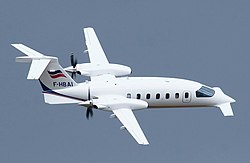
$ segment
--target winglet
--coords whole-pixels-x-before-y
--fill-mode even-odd
[[[224,116],[234,116],[234,114],[230,103],[225,103],[223,104],[217,105],[218,109],[219,107]]]

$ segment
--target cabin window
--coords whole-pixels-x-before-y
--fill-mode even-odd
[[[189,93],[187,92],[185,92],[184,96],[186,97],[184,98],[189,98]]]
[[[131,98],[131,93],[127,93],[127,98]]]
[[[156,99],[160,99],[160,93],[157,93],[156,95]]]
[[[178,99],[179,97],[179,93],[175,93],[175,98]]]
[[[148,94],[150,93],[146,94],[146,99],[150,99],[150,94]]]
[[[198,90],[196,92],[196,97],[199,97],[197,98],[202,97],[212,97],[215,93],[215,92],[212,88],[208,88],[208,87],[203,86]]]
[[[138,99],[142,98],[141,97],[141,94],[137,94],[136,97]]]
[[[168,93],[166,93],[165,98],[168,99],[170,98],[170,94]]]

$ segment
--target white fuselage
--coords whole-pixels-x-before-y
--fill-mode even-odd
[[[214,90],[214,94],[210,97],[197,97],[196,91],[200,89],[203,85],[197,82],[192,81],[183,79],[172,78],[154,77],[123,77],[119,78],[116,78],[104,81],[94,81],[96,82],[89,81],[82,83],[75,87],[58,90],[57,92],[77,98],[88,100],[88,95],[93,99],[98,96],[111,95],[118,95],[123,96],[128,98],[139,99],[147,102],[149,108],[157,108],[180,107],[199,107],[214,106],[222,102],[231,100],[231,98],[223,93],[219,88],[209,88]]]

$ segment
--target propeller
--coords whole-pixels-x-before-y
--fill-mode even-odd
[[[74,78],[76,77],[76,73],[77,74],[81,75],[81,72],[76,69],[77,61],[77,60],[74,56],[72,52],[70,57],[71,65],[73,67],[73,71],[71,73],[71,77]]]
[[[86,118],[89,119],[89,114],[92,118],[93,116],[93,109],[92,111],[93,106],[89,106],[86,111]]]
[[[77,60],[74,56],[72,52],[70,58],[71,64],[73,67],[74,68],[75,68],[77,64]]]
[[[96,108],[96,106],[94,106],[92,102],[89,103],[91,104],[87,107],[86,114],[86,118],[89,119],[89,116],[93,117],[93,108]],[[90,88],[88,88],[88,101],[92,101],[91,100],[90,97],[91,99],[90,94]]]

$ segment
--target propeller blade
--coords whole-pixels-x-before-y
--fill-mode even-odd
[[[90,116],[93,117],[93,109],[91,107],[90,112]]]
[[[80,71],[76,71],[77,74],[81,75],[81,72]]]
[[[74,64],[74,55],[72,55],[70,56],[71,66],[75,67],[73,66]]]
[[[75,55],[71,55],[70,57],[71,65],[74,69],[75,68],[77,64],[77,59],[73,56]]]
[[[87,107],[86,114],[86,118],[89,119],[89,109]]]
[[[74,72],[72,72],[72,76],[71,74],[72,79],[76,78],[76,73]]]
[[[73,66],[77,67],[76,66],[78,62],[77,63],[77,59],[76,57],[74,61],[75,65]]]
[[[92,118],[93,116],[93,111],[91,106],[89,106],[86,111],[86,118],[89,119],[89,114]]]
[[[71,72],[71,76],[73,79],[76,78],[76,73],[80,75],[81,75],[81,72],[76,70],[76,69],[74,68],[76,68],[77,62],[77,60],[74,56],[72,52],[70,58],[71,65],[73,68],[74,69],[75,69],[75,70],[74,70]]]

